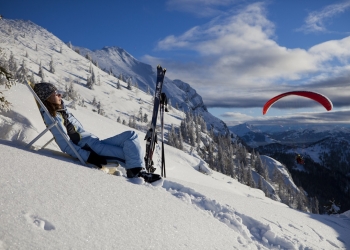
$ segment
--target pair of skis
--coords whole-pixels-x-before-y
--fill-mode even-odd
[[[145,160],[146,170],[151,173],[152,173],[157,169],[154,167],[153,156],[155,145],[157,142],[157,138],[156,127],[158,112],[160,110],[161,125],[162,147],[161,173],[161,177],[166,177],[165,167],[164,144],[164,138],[163,140],[164,135],[163,131],[164,125],[164,111],[168,113],[167,106],[167,99],[165,93],[162,93],[162,88],[164,80],[166,69],[163,69],[159,64],[157,67],[157,75],[156,88],[154,98],[154,104],[152,117],[151,126],[149,130],[147,131],[145,139],[146,141],[146,151]]]

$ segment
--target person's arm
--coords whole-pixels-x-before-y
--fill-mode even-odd
[[[57,123],[66,138],[70,141],[72,145],[84,161],[89,161],[88,160],[90,153],[89,151],[83,149],[71,141],[67,133],[67,131],[63,123],[63,118],[61,119],[59,118],[60,114],[57,114],[55,118],[54,116],[53,119],[58,122]],[[77,158],[75,154],[64,138],[58,130],[56,126],[55,126],[50,129],[50,130],[54,137],[57,144],[62,151],[62,152],[66,153],[75,158]],[[46,113],[42,112],[45,124],[49,125],[51,124],[51,120]]]

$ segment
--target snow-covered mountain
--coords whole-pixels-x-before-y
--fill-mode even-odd
[[[147,93],[147,87],[154,91],[156,76],[155,70],[157,65],[152,66],[141,62],[137,60],[127,52],[121,48],[115,47],[104,47],[103,49],[92,51],[85,48],[72,46],[71,48],[53,34],[30,21],[14,20],[2,19],[0,27],[0,46],[7,58],[13,53],[15,59],[19,65],[25,62],[30,74],[34,74],[35,81],[40,81],[41,79],[38,75],[40,64],[44,70],[45,80],[56,84],[59,89],[64,90],[69,83],[73,82],[81,86],[85,85],[88,77],[91,76],[90,67],[92,67],[101,85],[106,85],[115,86],[118,80],[117,78],[107,73],[111,70],[116,77],[121,74],[125,77],[121,85],[126,86],[126,82],[131,76],[131,81],[139,86],[140,90]],[[208,112],[201,97],[197,93],[189,84],[183,83],[179,80],[173,81],[166,77],[163,90],[167,95],[172,106],[182,111],[186,111],[190,110],[203,116],[209,129],[212,125],[215,130],[221,133],[226,133],[228,130],[225,123]],[[127,121],[130,115],[135,115],[139,110],[117,113],[111,111],[119,108],[113,105],[108,100],[107,96],[111,92],[105,92],[106,96],[104,100],[100,100],[109,116],[113,117],[124,116]],[[94,93],[89,91],[78,89],[82,99],[92,101]],[[55,67],[56,73],[49,73],[50,61]],[[96,62],[98,66],[93,65],[85,56],[89,54],[92,60]],[[79,49],[79,54],[74,51]],[[95,91],[99,91],[96,86]]]
[[[254,148],[258,148],[264,152],[273,152],[275,147],[280,151],[283,147],[283,152],[295,155],[297,152],[302,155],[311,159],[315,162],[325,167],[336,169],[346,174],[350,174],[350,129],[348,126],[334,125],[309,125],[311,124],[284,127],[284,130],[278,129],[274,130],[275,126],[258,126],[244,123],[236,126],[230,127],[229,130],[236,134],[250,146]],[[333,160],[337,158],[337,162]]]
[[[349,179],[350,173],[350,130],[348,126],[336,125],[317,125],[311,124],[279,127],[273,126],[262,126],[247,124],[230,127],[230,130],[238,135],[250,146],[260,153],[274,158],[281,162],[287,167],[296,183],[304,188],[311,195],[316,195],[322,203],[330,197],[335,197],[344,206],[349,207],[350,183]],[[295,158],[297,154],[301,155],[304,159],[305,163],[304,165],[297,164]]]
[[[256,127],[253,125],[245,123],[234,126],[228,128],[233,133],[237,135],[249,146],[253,148],[263,145],[264,145],[276,142],[274,139],[270,138],[269,134],[265,132],[263,132],[260,128]]]

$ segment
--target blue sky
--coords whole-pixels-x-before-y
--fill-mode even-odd
[[[266,1],[222,0],[182,0],[148,1],[140,0],[118,1],[25,1],[11,0],[1,4],[1,13],[5,18],[30,20],[48,30],[65,42],[71,41],[73,45],[96,49],[106,46],[119,46],[141,61],[154,65],[160,64],[168,69],[167,76],[172,79],[180,79],[191,84],[203,98],[210,112],[224,120],[229,124],[252,120],[263,122],[277,121],[282,122],[298,121],[303,122],[330,122],[348,114],[350,106],[350,24],[350,0],[340,1],[329,0],[305,1],[300,0]],[[333,112],[327,112],[313,101],[302,98],[288,98],[275,104],[266,115],[262,117],[262,107],[268,99],[283,92],[294,90],[307,90],[319,92],[327,96],[332,100],[334,107]],[[338,114],[338,118],[333,117]]]

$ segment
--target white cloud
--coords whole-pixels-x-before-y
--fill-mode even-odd
[[[350,7],[350,1],[344,1],[344,2],[336,4],[329,5],[325,7],[320,11],[314,11],[310,13],[309,14],[305,21],[305,24],[298,31],[302,31],[306,33],[317,32],[327,32],[326,24],[325,22],[331,18],[344,12]]]
[[[255,117],[251,116],[237,112],[226,112],[226,113],[219,115],[225,119],[223,120],[243,121],[255,119],[253,118]]]
[[[193,27],[179,36],[172,35],[165,38],[158,43],[157,49],[164,51],[175,51],[179,53],[170,58],[157,58],[157,62],[172,70],[167,71],[167,76],[172,79],[180,79],[192,85],[203,98],[208,107],[261,107],[268,98],[276,95],[281,92],[307,88],[313,85],[313,90],[322,93],[328,93],[331,86],[323,83],[340,77],[339,72],[345,76],[350,74],[350,70],[347,65],[350,58],[350,36],[340,40],[329,41],[314,46],[308,50],[297,48],[292,49],[280,46],[275,40],[275,25],[267,19],[264,3],[254,3],[238,11],[227,11],[227,14],[215,18],[205,25]],[[192,57],[185,62],[175,56],[190,53]],[[154,58],[147,56],[143,58],[147,62],[151,62]],[[336,91],[331,91],[332,97],[337,97]],[[347,105],[341,97],[340,105]],[[350,91],[350,87],[345,86],[344,92]]]
[[[350,36],[348,37],[343,38],[345,39],[337,40],[333,40],[329,41],[313,46],[309,51],[311,54],[321,62],[337,59],[344,64],[347,64],[349,60],[350,56]]]

